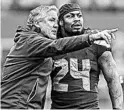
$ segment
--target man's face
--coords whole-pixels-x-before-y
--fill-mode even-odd
[[[83,19],[82,12],[80,11],[73,11],[71,12],[70,12],[63,16],[63,25],[65,32],[69,34],[69,33],[74,34],[80,34],[83,28]]]
[[[52,10],[48,12],[46,16],[47,17],[43,17],[45,18],[40,21],[42,22],[39,22],[39,25],[41,29],[41,32],[45,35],[52,39],[56,39],[56,37],[58,26],[57,22],[58,20],[57,11]]]

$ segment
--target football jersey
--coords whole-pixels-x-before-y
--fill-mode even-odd
[[[51,96],[52,102],[52,108],[57,109],[63,109],[78,108],[82,109],[87,108],[87,109],[92,108],[99,108],[98,89],[98,85],[100,70],[98,63],[98,59],[102,54],[104,52],[110,49],[107,48],[107,47],[95,44],[93,44],[93,45],[87,48],[77,51],[70,53],[65,54],[54,57],[54,69],[52,73],[51,72],[52,86]]]

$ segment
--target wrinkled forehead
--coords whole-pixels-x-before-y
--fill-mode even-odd
[[[55,10],[51,10],[47,12],[47,16],[58,17],[57,13],[59,13]]]
[[[57,11],[55,10],[51,10],[46,13],[42,14],[42,13],[37,15],[36,18],[37,19],[50,18],[58,19]]]

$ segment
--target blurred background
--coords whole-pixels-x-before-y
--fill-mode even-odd
[[[13,41],[14,36],[16,30],[19,25],[25,26],[28,15],[30,10],[41,4],[44,5],[55,5],[59,8],[62,5],[66,3],[71,3],[69,2],[78,3],[81,7],[83,12],[85,23],[85,27],[89,27],[92,29],[98,29],[102,30],[104,29],[119,28],[119,31],[115,33],[116,37],[116,40],[113,40],[112,45],[112,50],[114,58],[117,64],[118,70],[122,84],[123,84],[124,78],[124,30],[124,0],[2,0],[0,1],[1,7],[1,54],[1,71],[2,73],[3,64],[5,60],[5,58],[14,42]],[[99,86],[100,109],[112,109],[111,104],[106,83],[102,75],[100,77]],[[48,88],[46,100],[45,109],[49,109],[51,101],[50,100],[50,83],[49,81],[49,86]]]

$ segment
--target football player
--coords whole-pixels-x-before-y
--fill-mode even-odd
[[[98,46],[98,43],[93,43],[91,46],[81,50],[69,53],[67,53],[63,55],[59,55],[54,57],[54,69],[52,73],[51,72],[52,84],[51,98],[52,100],[52,109],[99,109],[98,87],[98,84],[100,72],[102,70],[104,76],[107,83],[111,100],[112,104],[112,107],[118,109],[122,109],[123,96],[122,89],[119,79],[119,75],[117,71],[116,64],[113,58],[110,47],[109,45],[102,45],[101,42]],[[84,22],[83,17],[81,10],[81,9],[78,4],[64,4],[59,10],[59,22],[58,20],[59,25],[58,36],[62,38],[68,36],[78,35],[83,34],[97,33],[97,31],[94,31],[89,29],[85,29],[83,23]],[[113,32],[117,30],[105,30],[100,33],[104,36],[114,36]]]

